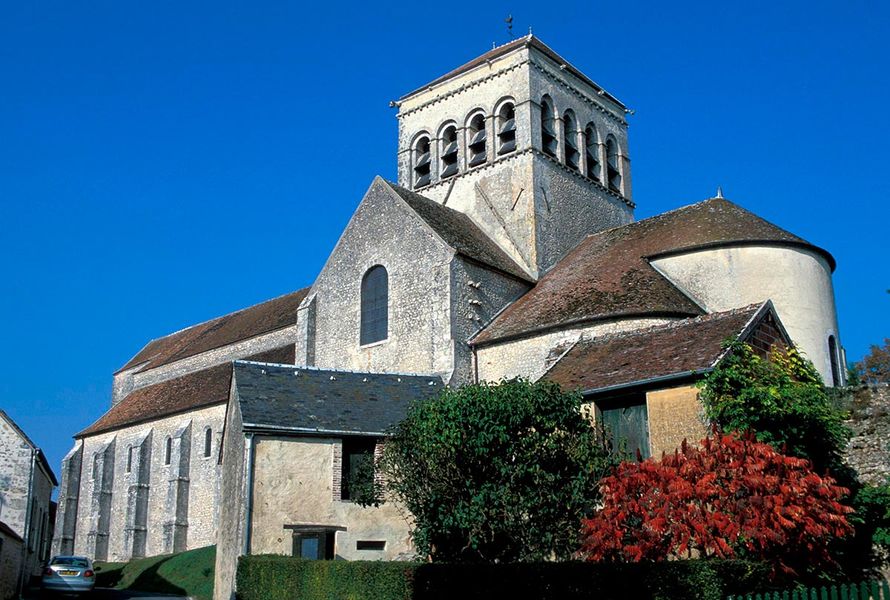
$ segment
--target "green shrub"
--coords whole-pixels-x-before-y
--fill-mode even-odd
[[[97,585],[101,587],[113,587],[124,590],[132,590],[192,596],[201,600],[211,600],[213,593],[213,588],[216,546],[210,546],[171,555],[163,555],[134,560],[127,563],[95,563],[102,569],[97,572]]]
[[[242,600],[453,600],[489,600],[497,598],[548,600],[666,600],[676,598],[695,600],[721,600],[728,595],[762,588],[769,568],[756,562],[701,560],[629,564],[601,564],[574,562],[491,564],[467,564],[379,562],[311,561],[279,556],[247,556],[240,559],[238,570],[238,598]]]

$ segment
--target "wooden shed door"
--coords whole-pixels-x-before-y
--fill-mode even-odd
[[[638,450],[643,459],[649,457],[648,415],[644,395],[641,402],[639,397],[597,403],[597,415],[604,428],[607,439],[611,444],[613,450],[631,460],[635,460]]]

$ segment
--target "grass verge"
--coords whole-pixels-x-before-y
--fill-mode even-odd
[[[200,600],[211,600],[213,593],[213,584],[216,546],[209,546],[189,551],[135,560],[125,563],[95,563],[101,570],[97,572],[97,586],[128,590],[175,594],[194,597]]]

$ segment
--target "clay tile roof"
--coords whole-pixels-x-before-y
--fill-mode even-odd
[[[767,303],[719,313],[714,313],[633,332],[580,341],[552,366],[543,378],[559,383],[564,389],[597,390],[681,374],[690,374],[711,368],[723,352],[722,343],[729,337],[739,337],[759,312],[772,306]]]
[[[603,95],[607,97],[621,108],[625,108],[624,104],[606,91],[599,85],[590,79],[539,39],[532,34],[523,37],[494,48],[425,85],[403,96],[400,100],[406,99],[420,92],[437,85],[527,45],[535,48],[560,65],[566,65],[566,70],[589,85],[597,91],[603,91]]]
[[[451,247],[460,254],[469,258],[526,281],[531,281],[531,277],[472,221],[467,215],[442,205],[417,193],[390,182],[383,181]]]
[[[295,324],[298,307],[309,291],[308,287],[203,323],[195,325],[150,342],[117,372],[137,367],[142,371],[163,365]]]
[[[613,318],[645,315],[692,316],[702,314],[703,310],[649,265],[649,259],[681,252],[722,246],[759,244],[801,246],[820,253],[833,268],[834,262],[830,254],[726,200],[715,198],[640,221],[588,236],[542,277],[534,288],[500,314],[473,340],[474,344],[484,344],[553,329],[572,324]]]
[[[228,398],[232,374],[232,362],[227,362],[203,370],[194,372],[169,380],[134,390],[86,429],[76,434],[75,438],[88,436],[191,410],[226,402]],[[293,344],[254,355],[250,359],[272,362],[293,363],[295,351]]]
[[[245,429],[271,429],[304,434],[331,432],[363,434],[382,434],[405,417],[408,407],[412,401],[430,398],[440,393],[444,387],[441,378],[436,375],[362,373],[301,367],[268,365],[236,362],[234,366],[235,389]]]

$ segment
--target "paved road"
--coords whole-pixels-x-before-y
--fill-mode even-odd
[[[97,588],[93,593],[77,597],[86,600],[186,600],[186,597],[142,592],[122,591],[104,588]],[[29,594],[24,597],[30,600],[45,600],[63,598],[62,596],[51,596],[42,594],[39,590],[32,590]],[[75,596],[69,596],[71,599]]]

